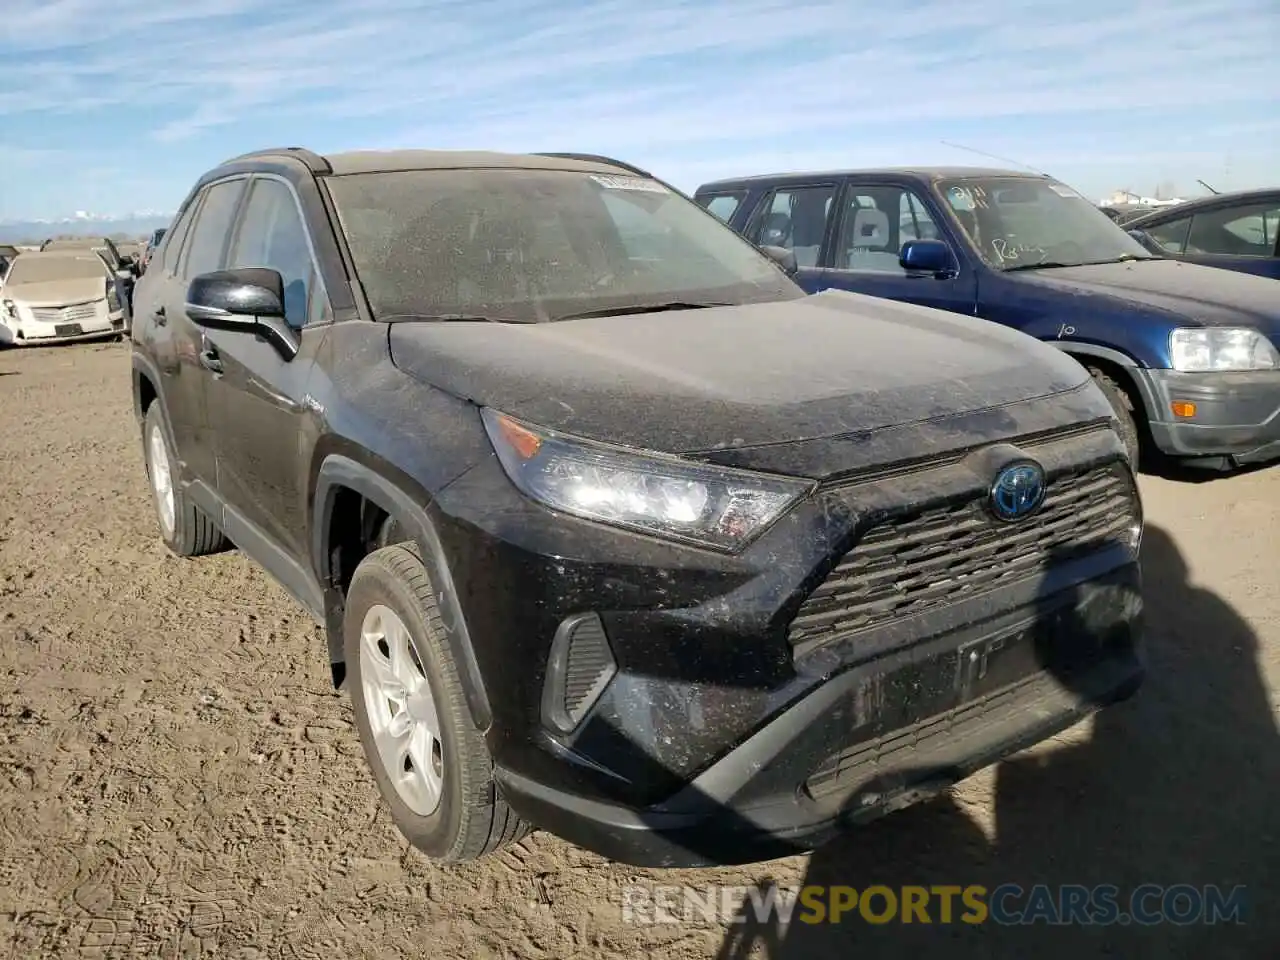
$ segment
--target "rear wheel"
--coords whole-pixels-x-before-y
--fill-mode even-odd
[[[180,556],[191,557],[209,554],[225,549],[228,544],[220,529],[200,508],[190,501],[177,482],[174,458],[166,437],[163,418],[158,401],[147,408],[143,429],[145,462],[162,539],[171,551]]]
[[[417,849],[443,862],[475,859],[527,834],[530,828],[513,813],[499,795],[493,780],[493,766],[482,732],[471,722],[457,668],[447,646],[437,604],[423,563],[408,545],[384,546],[365,557],[355,571],[345,603],[344,650],[357,729],[374,778],[396,826]]]
[[[1141,450],[1139,422],[1139,415],[1135,410],[1133,401],[1128,392],[1108,373],[1096,367],[1089,367],[1088,371],[1109,401],[1117,420],[1117,430],[1125,447],[1134,470],[1138,469]]]

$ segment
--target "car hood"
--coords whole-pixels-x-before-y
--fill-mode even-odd
[[[106,296],[106,278],[74,278],[21,284],[4,287],[4,298],[23,303],[31,307],[55,307],[81,303],[101,299]]]
[[[696,453],[861,433],[895,425],[940,420],[1070,390],[1088,379],[1077,362],[1021,332],[979,319],[852,293],[832,291],[790,301],[524,325],[472,322],[400,322],[389,325],[392,362],[407,374],[464,398],[562,432],[654,451]]]
[[[1273,338],[1280,335],[1280,285],[1275,280],[1234,271],[1171,260],[1151,260],[1050,269],[1020,274],[1025,281],[1040,287],[1076,295],[1104,296],[1112,300],[1145,306],[1209,325],[1235,325],[1243,323],[1264,331]]]

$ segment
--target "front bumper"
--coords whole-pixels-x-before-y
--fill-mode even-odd
[[[1228,457],[1240,465],[1269,462],[1280,458],[1280,370],[1247,372],[1183,373],[1160,369],[1144,369],[1139,372],[1146,381],[1147,393],[1152,399],[1150,426],[1156,446],[1165,453],[1180,457]],[[1172,405],[1179,402],[1195,404],[1195,416],[1180,418],[1173,414]]]
[[[497,778],[505,799],[525,817],[570,841],[618,861],[641,866],[683,867],[747,863],[810,851],[852,825],[864,823],[945,790],[972,773],[1059,732],[1104,706],[1131,696],[1142,684],[1141,597],[1137,568],[1130,565],[1105,581],[1070,590],[1036,608],[970,627],[850,668],[821,684],[663,802],[640,808],[582,797],[499,767]]]
[[[126,329],[123,311],[119,310],[72,322],[45,322],[32,319],[10,321],[15,330],[14,344],[20,346],[59,342],[73,342],[94,340],[123,333]]]
[[[1130,690],[1139,678],[1140,593],[1136,563],[1141,507],[1118,437],[1105,424],[1019,443],[1051,476],[1050,496],[1033,521],[999,529],[979,507],[993,476],[989,449],[900,471],[823,485],[739,556],[723,556],[557,515],[518,496],[494,459],[484,461],[439,492],[432,512],[493,717],[486,734],[500,786],[516,810],[536,824],[619,859],[642,863],[721,862],[815,842],[845,821],[883,813],[917,790],[951,782]],[[860,747],[873,746],[877,770],[870,787],[845,767]],[[904,752],[889,747],[904,735],[913,745]]]

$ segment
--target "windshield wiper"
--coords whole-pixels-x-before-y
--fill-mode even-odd
[[[1013,272],[1037,269],[1067,268],[1083,265],[1079,263],[1071,263],[1052,261],[1043,261],[1045,262],[1020,264],[1002,268],[1002,272]]]
[[[553,318],[556,321],[629,315],[728,306],[735,305],[729,302],[713,301],[668,301],[668,302],[645,304],[637,304],[559,315]]]
[[[1020,264],[1003,268],[1003,272],[1012,272],[1039,269],[1065,268],[1070,267],[1100,265],[1151,260],[1162,260],[1167,258],[1151,255],[1124,254],[1118,257],[1102,260],[1071,263],[1048,261],[1037,263]]]
[[[1097,261],[1090,261],[1080,265],[1097,265],[1119,263],[1154,260],[1162,260],[1167,258],[1154,255],[1123,254],[1118,257],[1110,259]]]
[[[428,322],[480,322],[503,323],[516,323],[535,322],[511,318],[494,317],[485,315],[457,313],[429,314],[406,314],[390,315],[378,318],[383,322],[409,322],[413,321]]]

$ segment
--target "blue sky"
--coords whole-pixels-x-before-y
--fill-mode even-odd
[[[1164,181],[1185,195],[1202,192],[1197,177],[1225,190],[1280,182],[1280,85],[1276,78],[1280,7],[1276,0],[1165,0],[1158,2],[999,0],[909,0],[896,4],[846,0],[665,0],[571,3],[566,0],[204,0],[105,5],[97,0],[3,0],[0,40],[0,219],[173,209],[198,174],[230,155],[262,146],[300,144],[322,151],[403,146],[604,152],[637,162],[687,190],[712,177],[777,170],[912,163],[988,163],[939,141],[964,144],[1044,169],[1096,199],[1122,186],[1150,194]]]

